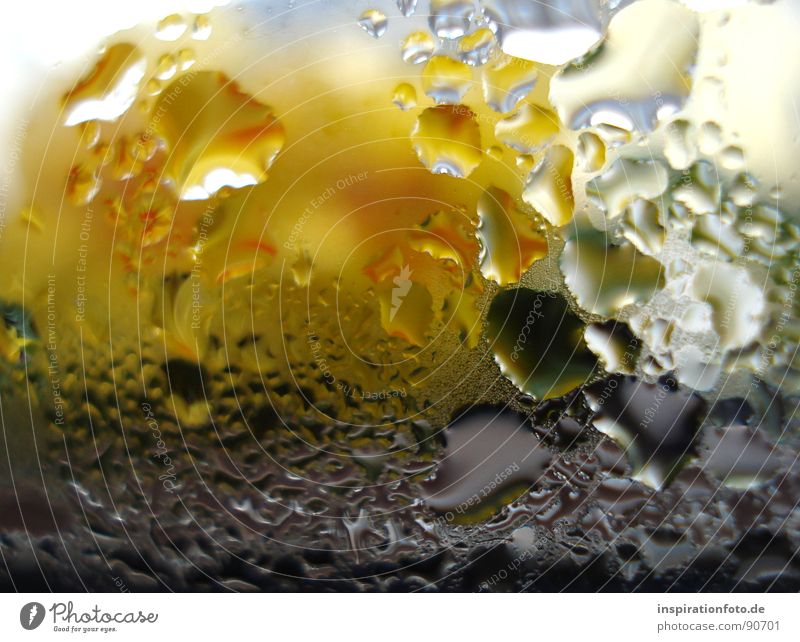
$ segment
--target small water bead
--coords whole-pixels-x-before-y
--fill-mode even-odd
[[[594,132],[582,132],[579,137],[576,152],[578,164],[583,170],[590,173],[598,171],[604,166],[606,159],[606,146],[602,139]]]
[[[588,347],[598,358],[606,371],[610,373],[633,374],[637,364],[641,349],[640,341],[635,337],[627,324],[617,321],[610,321],[603,323],[593,323],[586,327],[584,334],[584,339]]]
[[[547,241],[538,231],[531,217],[519,208],[512,197],[502,189],[491,186],[480,197],[478,203],[479,224],[477,230],[477,235],[481,247],[479,259],[481,273],[487,278],[501,285],[518,282],[525,271],[535,262],[545,257],[548,252]]]
[[[708,161],[700,161],[693,164],[689,169],[685,170],[678,185],[672,189],[672,198],[694,214],[709,214],[719,211],[721,193],[720,180],[717,167]]]
[[[386,32],[388,25],[388,19],[386,15],[380,11],[375,9],[371,9],[363,12],[359,18],[358,23],[368,34],[374,38],[380,38]]]
[[[169,80],[177,73],[178,65],[175,56],[168,54],[164,54],[158,59],[154,76],[159,80]]]
[[[557,114],[548,109],[527,102],[520,105],[517,111],[512,115],[498,121],[495,126],[495,136],[502,143],[520,152],[534,152],[538,150],[553,138],[560,130]]]
[[[629,204],[637,198],[655,198],[661,195],[667,187],[668,173],[665,167],[657,161],[622,158],[618,158],[605,172],[587,183],[585,192],[596,201],[605,211],[608,218],[615,218],[620,215]]]
[[[745,162],[743,150],[740,147],[731,145],[726,147],[720,151],[719,156],[720,163],[725,169],[736,170],[743,168]]]
[[[187,30],[187,26],[181,16],[177,14],[173,14],[161,20],[157,25],[155,34],[158,39],[166,41],[174,41],[181,37]]]
[[[140,173],[144,163],[143,152],[145,151],[138,145],[138,137],[129,141],[127,137],[123,135],[116,138],[111,147],[111,152],[113,156],[108,170],[112,178],[119,181],[127,180]]]
[[[81,142],[86,149],[91,149],[96,146],[100,139],[101,133],[101,124],[97,121],[87,121],[81,125]]]
[[[401,42],[401,54],[403,61],[412,64],[420,64],[428,61],[434,53],[436,47],[436,43],[434,39],[428,32],[418,31],[411,34]]]
[[[148,80],[144,87],[144,93],[148,96],[157,96],[163,90],[162,83],[158,80],[154,78]]]
[[[583,218],[567,228],[565,245],[559,263],[567,287],[581,307],[588,312],[608,317],[616,315],[627,305],[648,301],[664,284],[664,269],[658,261],[637,251],[632,244],[615,245],[607,233],[595,229]]]
[[[239,187],[263,182],[267,177],[267,172],[284,143],[285,135],[283,127],[268,107],[240,90],[238,86],[223,74],[208,71],[185,75],[164,89],[154,108],[151,126],[164,140],[171,152],[164,172],[174,180],[183,200],[195,200],[207,198],[225,186]],[[202,107],[202,118],[197,117],[198,107]],[[176,91],[177,83],[182,90]]]
[[[758,192],[758,184],[755,178],[746,173],[740,173],[733,181],[728,191],[728,195],[736,206],[741,207],[751,207],[755,202]]]
[[[212,31],[212,27],[210,19],[207,15],[201,14],[196,17],[192,29],[192,38],[196,40],[207,40],[210,36]]]
[[[683,170],[688,168],[695,159],[696,155],[693,142],[690,135],[691,127],[689,122],[683,119],[677,119],[665,125],[664,155],[672,168],[678,170]]]
[[[475,6],[472,0],[431,0],[430,7],[429,25],[432,32],[441,38],[454,39],[461,37],[468,31],[471,21],[475,14]]]
[[[541,482],[552,455],[531,429],[526,416],[501,407],[479,406],[457,416],[444,431],[447,446],[441,462],[437,469],[435,478],[425,483],[425,503],[436,511],[444,513],[455,511],[461,514],[467,506],[471,509],[468,513],[480,510],[504,489],[523,484],[527,486]],[[492,492],[485,492],[491,486]]]
[[[538,77],[538,71],[532,62],[506,57],[482,70],[482,84],[484,100],[492,110],[502,113],[507,113],[513,110],[517,104],[533,90]]]
[[[461,178],[468,176],[479,164],[482,158],[482,151],[479,127],[471,110],[464,105],[442,105],[424,110],[420,115],[411,136],[413,147],[421,162],[434,174],[444,174]]]
[[[146,72],[147,62],[143,53],[134,45],[127,43],[118,43],[107,48],[97,63],[64,97],[64,125],[71,126],[93,120],[112,121],[117,119],[129,109],[136,100],[140,84]]]
[[[401,110],[405,111],[411,109],[417,105],[417,96],[415,88],[410,83],[401,83],[394,89],[393,96],[393,103],[398,106]]]
[[[82,165],[74,165],[68,177],[66,190],[68,198],[71,202],[77,205],[87,205],[92,201],[99,191],[102,185],[101,180],[94,169],[90,167]]]
[[[622,228],[624,237],[629,241],[642,253],[656,257],[660,255],[666,240],[666,229],[664,228],[661,210],[657,202],[644,199],[635,199],[626,209],[622,216],[623,222]]]
[[[570,149],[561,145],[553,145],[548,150],[544,158],[532,173],[524,189],[522,198],[553,225],[559,227],[569,222],[573,215],[574,199],[572,184],[572,172],[574,164],[574,156]]]
[[[186,48],[180,50],[177,54],[177,59],[178,65],[181,71],[185,71],[192,67],[196,61],[195,52],[191,49]]]
[[[504,154],[504,151],[502,147],[497,145],[492,145],[486,149],[486,154],[490,157],[496,160],[501,160]]]
[[[477,30],[470,34],[463,36],[458,43],[458,56],[461,61],[473,66],[480,66],[488,62],[491,57],[496,45],[494,33],[489,29],[484,27]]]
[[[442,104],[446,103],[451,104],[459,103],[472,84],[472,69],[467,65],[446,56],[434,56],[427,62],[422,75],[424,92],[437,103]]]
[[[712,319],[720,341],[719,346],[725,350],[742,348],[757,338],[765,319],[766,304],[764,294],[759,286],[753,282],[749,273],[743,266],[717,263],[705,263],[698,267],[692,280],[691,289],[695,299],[709,304],[713,310]]]
[[[410,17],[415,13],[418,1],[419,0],[396,0],[397,6],[399,10],[404,17]]]
[[[708,121],[701,124],[698,139],[699,149],[706,155],[713,155],[719,150],[722,145],[722,132],[720,126],[714,122]]]
[[[530,154],[518,154],[515,159],[515,163],[520,170],[525,174],[528,175],[535,165],[535,157]]]

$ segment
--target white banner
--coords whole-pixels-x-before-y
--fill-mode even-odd
[[[37,594],[3,595],[0,599],[0,640],[82,639],[145,640],[187,639],[187,635],[231,640],[237,634],[252,636],[254,632],[265,639],[289,633],[300,641],[345,636],[350,640],[408,641],[417,638],[431,640],[437,634],[452,640],[494,640],[517,634],[527,639],[574,639],[583,633],[591,640],[634,636],[640,640],[798,640],[797,594],[671,594],[562,594],[446,594],[442,595],[250,594]]]

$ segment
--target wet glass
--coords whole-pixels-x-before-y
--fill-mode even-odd
[[[44,57],[31,65],[47,82],[19,85],[19,103],[4,114],[5,168],[0,215],[0,420],[0,586],[7,590],[347,590],[396,591],[795,590],[800,587],[797,400],[800,386],[798,358],[798,123],[792,107],[799,14],[792,2],[707,4],[699,0],[541,0],[409,0],[337,3],[276,1],[232,3],[198,13],[177,9],[80,43],[87,50]]]

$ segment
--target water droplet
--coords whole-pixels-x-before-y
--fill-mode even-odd
[[[148,80],[144,87],[144,93],[149,96],[156,96],[162,91],[163,87],[161,82],[154,78]]]
[[[702,450],[704,455],[700,463],[703,470],[722,480],[724,484],[730,488],[745,490],[757,487],[775,476],[787,464],[781,460],[781,450],[767,440],[761,430],[751,428],[745,425],[733,425],[708,431],[703,440]]]
[[[550,99],[564,122],[574,129],[606,124],[630,131],[652,131],[662,119],[682,108],[691,90],[691,67],[694,63],[698,47],[700,27],[695,13],[677,3],[659,2],[636,2],[624,8],[611,19],[606,39],[586,60],[581,59],[557,72],[551,80]],[[632,61],[644,61],[648,63],[636,66],[636,73],[630,73]],[[658,43],[658,53],[654,52],[653,43]]]
[[[591,384],[586,393],[601,410],[592,420],[593,426],[613,439],[624,450],[633,470],[635,479],[655,489],[660,489],[666,486],[688,462],[695,451],[698,433],[706,405],[699,396],[678,390],[673,379],[665,380],[655,384],[648,384],[631,377],[617,377]]]
[[[138,144],[138,140],[130,140],[124,135],[116,138],[109,151],[111,155],[110,161],[108,164],[108,170],[114,179],[120,181],[129,179],[139,174],[144,164],[144,160],[140,155],[144,151]]]
[[[698,267],[692,280],[692,294],[696,300],[710,304],[712,311],[712,321],[720,340],[720,347],[725,350],[743,348],[757,337],[764,322],[765,302],[761,288],[752,282],[747,271],[744,267],[717,263],[704,264]]]
[[[410,17],[415,13],[417,5],[418,0],[396,0],[397,5],[399,10],[404,17]]]
[[[501,285],[518,282],[525,271],[536,261],[546,256],[548,251],[547,241],[536,229],[529,215],[519,209],[513,198],[506,192],[496,187],[490,187],[480,197],[478,203],[479,224],[476,232],[481,248],[479,259],[481,272],[486,278],[494,281]]]
[[[597,202],[605,211],[607,216],[613,219],[620,215],[629,204],[637,198],[653,199],[659,196],[666,190],[668,178],[668,172],[659,161],[638,160],[619,158],[604,173],[587,183],[586,189],[587,195],[593,196]]]
[[[207,15],[203,14],[196,17],[192,28],[192,38],[196,40],[207,40],[210,36],[212,31],[212,27],[210,19]]]
[[[688,170],[684,170],[680,181],[672,190],[672,198],[694,214],[711,214],[719,210],[721,192],[719,176],[716,167],[707,161],[699,161],[692,165]]]
[[[713,155],[721,148],[723,138],[720,126],[714,122],[708,121],[701,124],[698,139],[700,151],[707,155]]]
[[[86,205],[92,201],[99,191],[102,184],[101,180],[97,174],[92,168],[81,165],[76,165],[71,169],[67,182],[67,195],[71,202],[77,205]]]
[[[610,321],[603,323],[594,323],[587,326],[583,336],[588,347],[599,359],[606,371],[610,373],[632,374],[636,366],[641,348],[640,342],[633,334],[627,324],[617,321]]]
[[[719,155],[720,164],[726,169],[735,170],[741,169],[744,165],[744,152],[740,147],[731,145],[722,149]]]
[[[504,151],[502,147],[495,145],[491,145],[493,146],[488,147],[486,151],[487,155],[496,160],[501,160],[504,154]]]
[[[426,32],[420,31],[412,33],[401,42],[401,53],[403,61],[412,64],[420,64],[428,61],[435,51],[436,43],[432,36]]]
[[[359,18],[358,23],[368,34],[374,38],[380,38],[386,32],[388,25],[388,19],[385,14],[378,10],[371,9],[363,12]]]
[[[414,149],[423,164],[434,174],[444,174],[461,178],[468,176],[478,165],[482,158],[480,130],[472,111],[463,105],[443,105],[424,110],[420,115],[411,136]]]
[[[111,121],[115,120],[129,109],[135,100],[146,69],[146,58],[135,46],[125,43],[119,43],[108,48],[89,74],[83,77],[64,98],[65,125],[70,126],[93,120]]]
[[[662,217],[660,209],[657,203],[646,199],[636,199],[626,208],[622,218],[623,236],[629,241],[642,253],[655,257],[659,257],[666,239],[666,231],[662,223]]]
[[[515,0],[495,0],[485,6],[489,16],[501,35],[503,51],[517,57],[550,65],[561,65],[585,54],[600,41],[609,13],[607,5],[596,0],[571,0],[567,2],[547,0],[534,3],[526,3]]]
[[[175,56],[168,54],[164,54],[158,60],[154,74],[155,78],[159,80],[169,80],[176,74],[178,66]]]
[[[601,138],[595,133],[591,132],[582,132],[579,137],[576,152],[579,166],[585,171],[590,173],[598,171],[604,166],[606,158],[606,149],[605,144]]]
[[[401,110],[405,111],[414,108],[417,103],[417,97],[415,88],[410,83],[401,83],[394,89],[393,96],[393,103],[398,106]]]
[[[193,49],[185,48],[178,51],[177,56],[177,60],[179,68],[182,71],[188,70],[190,68],[195,64],[196,60],[195,55]]]
[[[523,288],[502,291],[492,300],[487,319],[487,335],[496,361],[504,374],[522,391],[538,399],[547,399],[561,396],[585,382],[592,374],[597,364],[596,358],[587,348],[583,339],[583,323],[570,310],[565,300],[559,294]]]
[[[515,163],[520,170],[526,175],[531,172],[535,165],[535,157],[531,154],[520,154],[515,157]]]
[[[458,56],[461,61],[473,66],[480,66],[486,63],[490,58],[494,50],[495,44],[494,32],[487,28],[480,28],[470,34],[463,36],[458,43]]]
[[[693,246],[699,250],[723,260],[726,258],[730,260],[735,259],[740,256],[744,248],[744,241],[733,226],[723,223],[718,215],[707,213],[697,220],[692,231],[691,242]]]
[[[430,9],[429,24],[432,32],[441,38],[454,39],[461,37],[468,31],[470,23],[475,14],[475,6],[472,0],[430,0]]]
[[[531,429],[526,416],[503,408],[480,406],[456,417],[443,432],[447,443],[442,460],[433,479],[425,484],[426,504],[435,510],[444,513],[456,513],[453,520],[463,521],[464,517],[481,510],[505,489],[521,485],[525,487],[540,482],[552,456]]]
[[[752,176],[746,173],[741,173],[736,177],[732,183],[728,193],[734,204],[740,207],[750,207],[754,204],[758,191],[758,183]]]
[[[498,141],[520,152],[535,152],[551,141],[559,131],[559,122],[555,113],[543,107],[523,102],[514,114],[498,121],[495,127],[495,135]]]
[[[559,227],[569,222],[573,215],[574,201],[572,186],[573,153],[568,148],[560,145],[553,145],[548,150],[543,160],[533,171],[523,193],[523,200],[534,208],[549,222],[553,225]]]
[[[484,100],[491,109],[503,113],[511,112],[520,101],[528,95],[535,86],[538,76],[538,72],[534,64],[527,61],[510,58],[506,58],[482,70],[482,83]]]
[[[468,65],[444,56],[434,56],[427,63],[422,74],[423,87],[426,94],[439,104],[447,103],[452,104],[458,103],[470,88],[472,84],[472,70]]]
[[[181,37],[187,30],[187,26],[181,16],[177,14],[173,14],[161,20],[157,25],[155,34],[158,39],[166,41],[174,41]]]
[[[581,307],[591,313],[609,317],[615,316],[628,305],[649,300],[664,283],[664,270],[658,261],[640,253],[630,244],[612,245],[606,233],[595,229],[587,222],[583,220],[567,228],[566,241],[559,263],[566,285]]]
[[[313,258],[306,248],[301,248],[297,253],[297,257],[291,266],[291,272],[293,280],[299,287],[304,288],[309,286],[312,277],[313,263]]]
[[[671,167],[678,170],[683,170],[689,167],[695,159],[696,154],[692,140],[689,135],[690,133],[690,123],[682,119],[678,119],[668,123],[665,127],[665,135],[664,154]]]
[[[190,200],[205,199],[225,185],[240,187],[265,181],[268,170],[283,145],[285,136],[283,127],[277,120],[270,109],[241,91],[236,84],[223,75],[215,72],[201,72],[185,76],[173,83],[181,83],[180,91],[173,91],[171,86],[161,93],[152,113],[158,115],[152,125],[171,149],[165,173],[177,183],[182,198]]]

